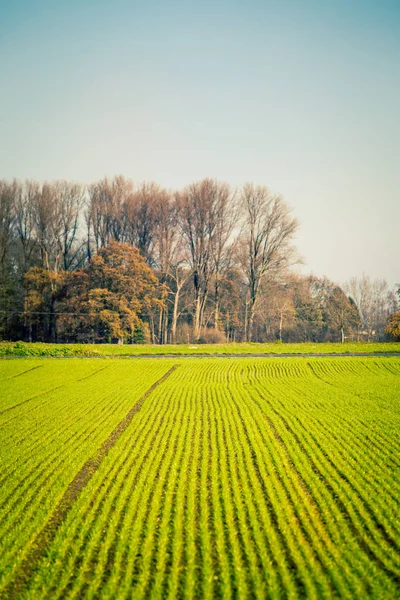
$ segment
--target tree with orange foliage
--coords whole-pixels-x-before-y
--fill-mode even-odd
[[[400,341],[400,311],[396,311],[389,319],[387,325],[385,329],[385,333],[386,333],[393,337],[396,341]],[[400,286],[397,292],[400,301]]]
[[[24,277],[27,290],[27,294],[25,300],[25,320],[30,332],[29,336],[31,339],[32,333],[32,328],[36,329],[36,336],[50,342],[58,342],[58,337],[57,322],[56,303],[61,298],[64,293],[68,274],[64,271],[54,271],[39,267],[30,268]]]
[[[86,269],[76,271],[70,275],[66,296],[62,304],[62,314],[60,318],[60,329],[64,338],[73,341],[109,342],[117,339],[120,342],[133,340],[135,330],[142,330],[146,341],[149,341],[149,328],[143,317],[162,304],[162,292],[153,271],[146,263],[139,250],[125,243],[111,242],[108,246],[99,250]]]
[[[397,312],[391,316],[385,329],[385,332],[392,336],[395,340],[400,342],[400,311]]]
[[[71,341],[89,342],[133,341],[135,332],[141,331],[143,340],[149,340],[149,328],[144,317],[163,304],[162,291],[152,270],[146,263],[139,250],[127,244],[112,241],[108,246],[99,250],[86,268],[69,273],[63,271],[57,272],[36,267],[29,270],[25,278],[28,291],[25,301],[25,311],[30,327],[36,329],[36,337],[45,341]]]

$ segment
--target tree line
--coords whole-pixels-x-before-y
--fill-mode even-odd
[[[283,198],[266,187],[247,184],[238,190],[212,179],[204,179],[177,191],[169,191],[152,182],[135,185],[131,180],[119,176],[83,186],[72,182],[0,181],[0,336],[5,339],[75,342],[147,342],[157,343],[245,341],[343,341],[347,339],[381,339],[390,334],[388,323],[398,309],[396,297],[383,280],[372,281],[366,276],[353,279],[342,288],[325,278],[297,275],[292,268],[299,261],[294,242],[298,223]]]

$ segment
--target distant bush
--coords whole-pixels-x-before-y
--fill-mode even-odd
[[[221,331],[217,330],[213,328],[208,329],[204,330],[201,337],[198,341],[198,343],[203,344],[222,344],[227,342],[225,334]]]

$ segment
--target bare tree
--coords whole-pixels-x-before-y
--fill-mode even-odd
[[[14,238],[15,207],[18,190],[18,186],[16,181],[8,182],[2,180],[0,183],[0,336],[7,328],[9,323],[8,314],[12,306],[12,295],[14,283],[13,279],[12,256],[12,250]]]
[[[80,264],[80,252],[82,248],[82,242],[78,242],[78,236],[81,212],[85,202],[85,192],[83,187],[77,184],[64,181],[55,183],[55,187],[60,221],[58,230],[55,232],[58,251],[62,258],[62,268],[65,270],[71,270]]]
[[[165,281],[169,274],[172,261],[179,236],[179,208],[175,196],[165,191],[163,191],[157,195],[155,211],[157,212],[157,219],[155,220],[154,235],[154,257],[155,265],[158,269],[160,273],[160,278]]]
[[[155,221],[153,260],[155,268],[157,269],[160,283],[163,287],[164,285],[166,300],[171,293],[169,281],[173,258],[178,236],[178,208],[174,196],[165,191],[158,194],[155,200],[155,211],[158,217]],[[167,343],[168,335],[168,319],[169,313],[167,300],[165,305],[160,306],[158,333],[160,343]]]
[[[256,187],[250,184],[246,184],[243,189],[241,197],[244,215],[244,222],[242,236],[242,265],[247,278],[248,286],[248,297],[246,301],[245,334],[246,340],[251,341],[253,324],[257,300],[259,295],[261,280],[267,276],[271,277],[287,267],[293,256],[291,242],[298,226],[297,221],[290,215],[290,210],[281,197],[270,192],[268,188],[261,186]]]
[[[176,343],[176,332],[178,320],[180,313],[179,306],[181,293],[185,284],[191,276],[191,272],[185,257],[184,246],[179,225],[180,221],[180,216],[178,196],[165,192],[158,197],[158,218],[155,233],[155,246],[154,255],[159,274],[160,282],[167,286],[167,291],[172,303],[171,328],[171,342]],[[168,303],[166,308],[162,313],[160,310],[160,341],[165,344],[168,340]]]
[[[61,219],[61,204],[58,197],[56,185],[45,182],[41,187],[39,192],[33,196],[33,225],[34,237],[39,249],[40,257],[40,265],[44,268],[49,270],[58,271],[60,259],[60,255],[57,241],[61,235],[62,228]]]
[[[36,206],[40,192],[40,186],[36,181],[27,181],[18,186],[18,194],[16,200],[16,218],[15,222],[16,236],[20,246],[22,256],[21,259],[21,270],[23,274],[28,268],[34,264],[33,260],[36,247],[34,225],[34,207]]]
[[[86,215],[88,255],[90,259],[91,253],[91,239],[93,238],[96,250],[106,247],[112,241],[126,241],[126,225],[124,221],[124,214],[133,192],[133,185],[131,181],[126,179],[122,176],[117,176],[112,179],[105,178],[88,186],[88,194],[89,198],[88,209]]]
[[[176,336],[178,321],[181,314],[182,308],[180,304],[182,292],[192,275],[192,271],[187,260],[184,242],[178,231],[178,235],[174,244],[170,259],[169,274],[168,278],[169,284],[169,290],[172,297],[171,337],[171,342],[176,344]],[[184,309],[188,309],[192,304],[190,300],[184,304]]]
[[[181,216],[181,229],[186,248],[188,262],[192,271],[195,300],[194,323],[194,336],[197,340],[200,336],[203,323],[204,311],[208,295],[210,279],[212,271],[212,260],[215,230],[217,219],[217,210],[218,200],[221,184],[212,179],[206,179],[188,186],[179,196],[179,201]]]
[[[146,260],[148,264],[152,264],[154,260],[153,254],[153,250],[156,234],[157,225],[159,217],[158,213],[160,205],[166,199],[166,192],[155,183],[151,182],[141,184],[127,200],[125,207],[124,221],[126,238],[128,242],[137,247]]]
[[[369,342],[373,337],[378,337],[383,335],[385,324],[389,315],[395,311],[396,301],[394,292],[390,290],[387,282],[383,279],[377,279],[373,280],[368,276],[364,274],[360,277],[355,277],[349,280],[344,286],[346,292],[354,301],[358,309],[361,318],[360,327],[358,331],[358,339],[364,335]]]
[[[295,315],[294,298],[294,291],[289,273],[285,276],[271,283],[266,285],[262,292],[263,297],[261,303],[261,309],[262,317],[265,322],[269,319],[272,326],[272,334],[275,338],[277,333],[279,341],[283,342],[283,330],[293,323]]]
[[[220,325],[220,293],[221,279],[225,270],[231,266],[232,251],[234,246],[233,231],[238,222],[239,214],[239,206],[235,199],[235,194],[232,194],[230,187],[226,184],[218,184],[216,191],[215,208],[214,212],[215,216],[215,228],[211,239],[212,245],[212,264],[214,279],[214,300],[215,304],[214,317],[214,326],[217,331]]]
[[[18,193],[18,185],[15,179],[12,183],[1,180],[0,183],[0,266],[5,267],[8,260],[9,254],[13,239],[13,229],[16,211],[16,200]]]

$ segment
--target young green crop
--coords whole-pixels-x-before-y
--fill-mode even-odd
[[[3,379],[8,385],[2,424],[0,526],[4,549],[2,591],[23,598],[304,598],[398,598],[400,589],[400,525],[397,519],[400,489],[397,475],[400,415],[400,360],[396,358],[192,359],[125,361],[70,361],[16,360]],[[29,548],[52,514],[67,485],[141,397],[143,405],[95,467],[91,476],[57,522],[53,519],[54,530],[36,556]],[[27,576],[19,571],[24,555],[33,559]],[[19,587],[6,587],[18,579]],[[36,398],[32,386],[41,390]],[[56,383],[62,387],[49,392]],[[26,374],[10,379],[25,370]]]
[[[1,481],[0,498],[0,536],[2,540],[2,551],[0,559],[0,587],[6,584],[12,576],[12,572],[21,560],[21,551],[46,519],[68,483],[86,460],[93,454],[142,393],[168,369],[169,363],[162,364],[153,362],[141,366],[120,362],[111,364],[108,372],[100,362],[79,361],[69,364],[67,379],[65,370],[66,364],[46,363],[40,371],[40,383],[48,391],[32,395],[32,385],[37,385],[38,370],[29,372],[15,380],[6,380],[8,387],[3,409],[3,399],[0,408],[0,437]],[[16,396],[12,401],[12,388],[13,384]]]

